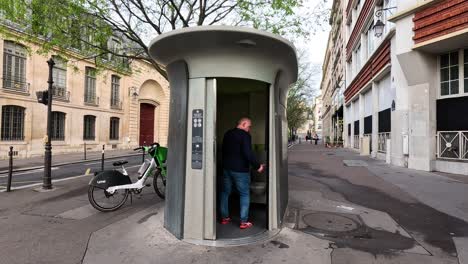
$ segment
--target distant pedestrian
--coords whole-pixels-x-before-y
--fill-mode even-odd
[[[222,151],[223,163],[223,187],[220,198],[221,224],[226,224],[230,223],[231,219],[229,215],[229,197],[234,184],[240,195],[240,228],[244,229],[252,227],[252,223],[248,221],[250,200],[250,165],[261,174],[265,169],[265,164],[259,164],[252,149],[251,137],[250,133],[251,125],[251,119],[244,117],[239,120],[236,127],[226,132],[223,139]]]
[[[314,140],[316,146],[319,139],[317,133],[314,132],[313,136],[312,137],[313,141]]]

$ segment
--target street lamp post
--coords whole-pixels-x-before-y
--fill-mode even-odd
[[[396,5],[395,7],[391,7],[383,8],[376,10],[375,15],[378,19],[376,23],[374,24],[373,28],[375,32],[376,33],[374,33],[376,37],[380,37],[383,35],[383,31],[385,26],[385,23],[382,22],[380,18],[385,11],[389,11],[391,14],[391,11],[389,10],[396,9],[397,9]]]
[[[54,60],[51,58],[47,61],[49,68],[48,86],[47,105],[47,131],[45,147],[44,173],[43,182],[43,189],[52,189],[51,175],[52,153],[51,139],[52,131],[52,115],[53,83],[53,68],[55,64]]]

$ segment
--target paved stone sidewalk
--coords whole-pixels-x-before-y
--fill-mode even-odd
[[[269,240],[249,245],[234,247],[212,247],[196,245],[177,240],[163,228],[164,205],[148,187],[139,198],[134,197],[132,205],[129,201],[121,210],[110,213],[99,213],[89,206],[86,195],[88,177],[58,183],[56,192],[38,193],[28,189],[8,193],[0,193],[0,224],[2,231],[0,238],[0,264],[53,263],[159,263],[264,263],[365,264],[369,263],[388,264],[406,263],[417,264],[434,264],[438,263],[467,264],[467,249],[468,225],[464,215],[468,211],[461,205],[468,202],[468,198],[461,197],[459,193],[466,185],[462,181],[432,173],[416,172],[394,167],[341,149],[326,149],[321,146],[301,144],[292,147],[289,152],[289,182],[290,190],[289,207],[283,229]],[[317,232],[317,228],[306,221],[311,214],[322,217],[332,214],[338,217],[351,219],[359,225],[358,231],[339,233]],[[352,167],[345,166],[343,160],[360,160],[368,165]],[[338,228],[336,222],[329,225],[332,231]],[[444,194],[439,199],[430,194]],[[436,200],[443,200],[443,204],[433,204]]]

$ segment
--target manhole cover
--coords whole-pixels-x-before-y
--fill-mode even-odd
[[[352,219],[341,215],[329,213],[310,213],[303,216],[303,220],[305,224],[314,229],[327,233],[332,232],[332,233],[339,232],[347,232],[355,230],[359,228],[359,223]]]

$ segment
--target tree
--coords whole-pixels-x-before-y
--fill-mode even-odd
[[[312,110],[309,104],[315,93],[314,87],[315,80],[312,78],[321,71],[320,67],[316,65],[311,65],[300,60],[299,67],[299,75],[297,82],[290,88],[288,92],[287,103],[287,116],[288,126],[290,137],[294,134],[296,130],[302,126],[308,119],[309,115],[313,115]],[[300,52],[299,58],[304,58],[303,53],[305,52]]]
[[[92,58],[98,66],[109,62],[110,58],[121,58],[120,63],[124,67],[132,60],[143,60],[152,64],[157,71],[167,78],[165,69],[150,59],[148,48],[149,41],[156,36],[165,32],[175,29],[194,26],[223,24],[248,26],[265,30],[291,38],[297,36],[308,36],[311,29],[326,22],[328,11],[324,4],[327,0],[318,0],[319,4],[310,10],[304,10],[303,0],[2,0],[0,4],[0,15],[9,22],[17,24],[30,36],[36,36],[43,40],[40,52],[47,52],[54,48],[65,50],[74,48],[78,50],[88,58]],[[10,33],[9,29],[3,29],[1,33],[6,34]]]

